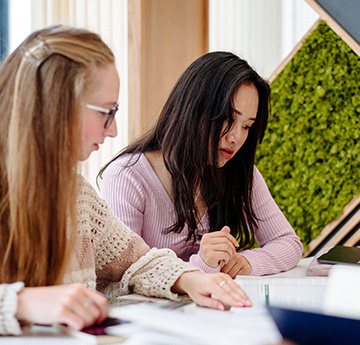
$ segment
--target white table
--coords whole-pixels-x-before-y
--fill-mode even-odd
[[[62,334],[53,327],[39,326],[34,326],[20,337],[0,337],[0,344],[13,345],[47,345],[51,344],[58,345],[82,345],[90,343]],[[137,335],[137,339],[130,339],[121,344],[128,345],[146,344],[153,345],[157,344],[165,345],[170,343],[168,336],[153,333],[149,330]],[[289,271],[270,276],[272,277],[300,277],[306,275],[306,267],[311,263],[312,258],[301,259],[300,263],[296,267]],[[209,316],[214,320],[225,320],[228,315],[223,312],[219,311],[196,307],[195,306],[197,315],[204,315],[205,312],[207,316]],[[173,337],[170,344],[179,345],[191,345],[191,342],[178,338],[176,339]],[[152,339],[149,341],[144,343],[145,339]],[[140,340],[143,334],[143,342]]]

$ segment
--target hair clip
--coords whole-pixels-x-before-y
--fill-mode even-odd
[[[37,44],[39,48],[46,52],[49,56],[53,53],[51,49],[45,40],[42,36],[38,36],[37,40]]]
[[[52,55],[53,52],[42,36],[38,36],[36,39],[36,44],[31,47],[27,49],[22,49],[23,56],[31,63],[37,66],[37,67],[47,58]],[[45,52],[45,56],[44,54],[36,54],[36,52],[39,51],[39,48],[41,52]]]

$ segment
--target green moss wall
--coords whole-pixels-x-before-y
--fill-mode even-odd
[[[360,193],[360,59],[323,21],[306,39],[302,47],[272,83],[271,116],[268,129],[263,142],[259,148],[257,158],[257,165],[264,177],[274,198],[301,239],[305,247],[328,223],[337,218],[351,199]]]

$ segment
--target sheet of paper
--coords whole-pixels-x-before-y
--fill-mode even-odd
[[[279,277],[275,278],[267,277],[237,277],[236,281],[243,289],[247,294],[253,303],[254,307],[263,306],[267,304],[272,305],[294,308],[299,308],[309,310],[321,310],[323,304],[325,291],[328,283],[328,277]]]
[[[359,290],[360,284],[360,267],[356,266],[341,265],[337,264],[331,271],[329,277],[329,285],[324,298],[324,312],[332,315],[360,319],[360,294]]]
[[[265,344],[276,343],[281,340],[281,336],[274,323],[265,309],[255,308],[241,308],[242,310],[232,311],[219,311],[197,307],[192,310],[188,308],[183,311],[160,308],[154,305],[142,304],[123,306],[111,309],[111,315],[131,321],[139,326],[168,334],[188,340],[192,343],[208,345],[231,345],[241,342],[242,345],[261,345]]]

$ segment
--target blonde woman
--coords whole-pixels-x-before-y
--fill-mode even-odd
[[[201,305],[224,310],[224,303],[210,296],[215,295],[225,302],[238,307],[252,305],[242,289],[225,274],[207,275],[179,260],[170,249],[150,250],[143,240],[118,221],[106,204],[86,181],[77,174],[78,161],[84,160],[103,143],[106,137],[113,137],[118,133],[114,117],[118,107],[119,79],[115,66],[113,53],[97,34],[83,30],[58,26],[41,30],[32,34],[5,60],[0,68],[0,253],[1,259],[0,280],[0,334],[21,334],[23,324],[34,323],[48,324],[64,323],[77,330],[103,320],[107,315],[107,298],[131,292],[147,295],[176,299],[189,297]]]

